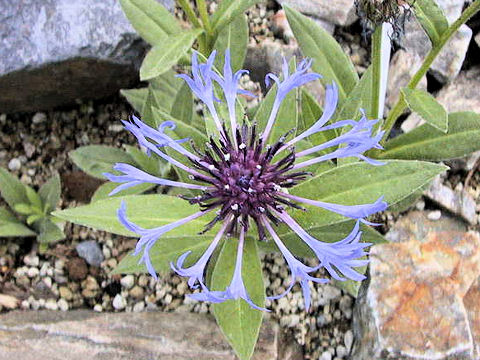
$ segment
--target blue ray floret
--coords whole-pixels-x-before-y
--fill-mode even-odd
[[[164,234],[210,213],[209,220],[202,233],[210,230],[220,223],[219,229],[210,244],[194,264],[186,267],[185,263],[192,251],[187,251],[170,264],[177,274],[188,278],[188,285],[197,292],[190,295],[194,299],[218,303],[233,299],[242,299],[255,309],[267,310],[252,300],[243,281],[242,272],[245,243],[253,240],[245,235],[255,225],[260,240],[271,238],[281,252],[291,273],[291,281],[285,292],[270,298],[277,299],[287,294],[298,281],[302,289],[306,308],[310,307],[310,283],[327,283],[329,279],[317,276],[317,270],[324,268],[332,278],[340,281],[349,280],[361,281],[365,276],[354,269],[368,264],[366,248],[372,244],[361,242],[360,223],[375,225],[366,218],[387,208],[386,202],[380,197],[372,203],[352,205],[335,204],[291,195],[286,190],[305,180],[311,174],[303,169],[318,163],[348,157],[355,157],[374,165],[383,164],[364,155],[369,149],[381,149],[379,142],[383,135],[383,131],[376,131],[377,120],[369,120],[363,111],[360,120],[332,121],[338,105],[338,86],[334,83],[327,85],[323,115],[309,128],[287,141],[290,132],[271,144],[267,143],[281,104],[288,92],[311,81],[319,79],[321,75],[310,72],[311,60],[303,60],[291,74],[285,60],[282,79],[272,74],[267,75],[266,82],[275,81],[277,88],[274,103],[265,128],[258,130],[257,125],[237,124],[236,103],[238,94],[253,95],[240,88],[239,81],[246,70],[232,71],[229,51],[226,51],[223,74],[216,73],[213,67],[215,52],[211,54],[205,64],[199,64],[196,52],[192,57],[192,77],[180,74],[192,91],[205,105],[215,122],[218,132],[217,136],[211,136],[203,152],[196,149],[192,152],[183,143],[188,139],[177,139],[174,132],[175,124],[168,120],[156,128],[150,127],[134,116],[130,122],[124,121],[125,128],[133,134],[148,153],[154,153],[188,175],[192,183],[163,179],[121,162],[114,167],[115,173],[104,174],[111,181],[121,183],[111,194],[139,184],[146,183],[196,190],[201,194],[193,197],[180,196],[198,209],[192,215],[163,226],[147,230],[128,219],[125,202],[118,211],[119,220],[129,230],[140,236],[134,254],[141,254],[140,262],[145,264],[150,274],[156,278],[157,274],[150,258],[150,250]],[[321,208],[356,221],[352,231],[343,239],[334,243],[323,242],[310,234],[297,223],[287,210],[293,208],[306,210],[299,204]],[[229,285],[224,290],[210,290],[206,283],[205,274],[215,250],[232,236],[239,237],[233,275]],[[271,225],[285,224],[313,251],[319,264],[308,266],[296,258]],[[295,152],[295,146],[317,133],[338,128],[338,136],[321,144],[302,146],[303,151]],[[219,85],[228,110],[229,122],[219,118],[217,107],[223,105],[215,95],[215,82]]]

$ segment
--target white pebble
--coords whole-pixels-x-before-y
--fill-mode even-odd
[[[39,269],[34,267],[32,267],[28,269],[27,274],[28,277],[33,278],[39,275]]]
[[[122,296],[121,294],[117,294],[113,300],[112,305],[116,310],[123,310],[126,306],[127,305],[126,301]]]
[[[135,284],[135,280],[133,275],[126,275],[120,280],[121,286],[127,289],[131,289],[134,285]]]
[[[427,218],[430,220],[435,221],[440,219],[442,215],[442,214],[440,210],[436,210],[428,213]]]
[[[49,310],[58,310],[58,306],[56,301],[53,299],[48,299],[45,304],[45,308]]]
[[[326,351],[324,352],[323,352],[319,359],[320,360],[332,360],[332,354],[330,352]]]
[[[41,112],[36,112],[32,118],[32,122],[35,124],[39,124],[45,121],[47,118],[46,114]]]
[[[69,307],[68,302],[64,299],[62,298],[58,300],[57,304],[58,308],[62,311],[68,311]]]
[[[52,279],[50,277],[46,277],[42,279],[42,280],[47,287],[50,288],[52,287]]]
[[[19,159],[18,158],[14,158],[9,161],[8,166],[9,170],[14,171],[16,171],[20,169],[21,167],[21,163]]]
[[[353,342],[353,334],[352,330],[348,330],[345,334],[344,336],[344,340],[345,346],[348,352],[351,350]]]
[[[93,310],[96,312],[102,312],[103,310],[102,305],[98,304],[96,304],[95,306],[94,304]]]
[[[33,267],[37,267],[39,264],[39,257],[35,255],[31,254],[24,257],[24,261],[25,265]]]
[[[141,312],[143,311],[145,307],[145,303],[142,301],[137,303],[133,306],[133,312]]]

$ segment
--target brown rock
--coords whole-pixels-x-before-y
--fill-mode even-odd
[[[352,358],[357,360],[396,359],[474,359],[473,352],[478,345],[474,339],[475,332],[479,325],[475,315],[467,316],[467,308],[472,309],[471,313],[475,311],[472,303],[480,303],[472,284],[477,284],[477,279],[480,274],[480,238],[477,232],[439,232],[428,234],[424,242],[414,240],[402,243],[377,245],[372,248],[370,254],[370,282],[363,285],[355,306],[354,329],[356,340]]]
[[[84,360],[88,359],[103,360],[136,360],[141,359],[188,360],[192,359],[207,360],[235,360],[235,356],[212,318],[208,315],[154,312],[103,314],[86,311],[54,312],[43,311],[37,312],[20,312],[14,311],[0,317],[0,360],[20,359],[24,360],[55,359]],[[265,321],[260,333],[260,337],[252,360],[302,360],[303,356],[298,346],[292,338],[287,338],[276,323]]]
[[[88,273],[88,268],[86,263],[84,259],[77,257],[69,260],[66,264],[66,268],[68,275],[71,280],[78,281],[85,279]]]

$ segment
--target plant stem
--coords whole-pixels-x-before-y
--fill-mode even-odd
[[[437,45],[432,47],[432,48],[426,57],[422,65],[409,82],[406,88],[415,89],[418,84],[445,45],[461,26],[463,24],[469,20],[476,12],[480,10],[480,0],[475,0],[447,30],[442,35]],[[384,144],[393,126],[398,118],[400,117],[407,106],[402,94],[401,93],[399,99],[391,110],[386,120],[384,127],[385,133],[381,143]]]
[[[371,62],[372,64],[372,101],[371,112],[369,115],[373,118],[378,119],[379,117],[380,90],[382,78],[381,77],[381,59],[382,55],[381,51],[382,35],[383,24],[380,24],[376,29],[372,36]]]
[[[213,32],[209,19],[209,17],[206,5],[205,0],[196,0],[197,8],[204,27],[208,34],[212,34]]]
[[[192,24],[195,28],[202,28],[202,24],[201,23],[198,19],[188,0],[178,0],[178,2],[181,7],[184,11],[187,17]]]

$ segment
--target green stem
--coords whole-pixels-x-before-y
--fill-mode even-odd
[[[463,24],[469,20],[476,12],[480,10],[480,0],[475,0],[462,14],[441,36],[438,43],[434,46],[432,48],[426,57],[422,65],[409,82],[406,88],[415,89],[420,81],[427,72],[431,65],[445,45],[461,26]],[[385,133],[381,143],[384,144],[392,128],[396,121],[402,114],[407,106],[402,94],[401,93],[399,99],[391,110],[386,120],[384,127]]]
[[[212,34],[213,30],[209,20],[209,17],[206,5],[205,0],[196,0],[197,8],[204,27],[208,34]]]
[[[383,26],[381,23],[376,29],[372,37],[372,48],[371,52],[372,72],[373,76],[372,81],[373,86],[372,93],[372,106],[370,116],[375,119],[379,118],[380,89],[381,85],[381,58],[382,30]]]
[[[195,28],[202,28],[202,23],[198,20],[197,16],[194,11],[189,2],[189,0],[178,0],[179,5],[181,6],[190,22],[192,23]]]

